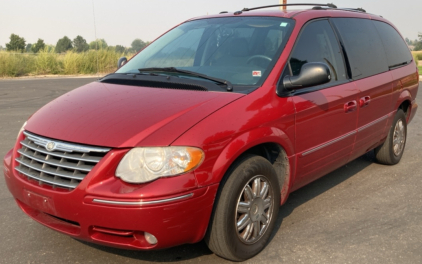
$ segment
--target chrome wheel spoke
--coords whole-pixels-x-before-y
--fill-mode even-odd
[[[261,181],[259,177],[255,179],[253,183],[253,191],[254,197],[258,197],[260,195],[261,187]]]
[[[264,200],[264,210],[268,209],[269,207],[270,209],[271,203],[271,197],[269,196],[268,198]]]
[[[237,226],[238,230],[239,231],[243,230],[246,226],[250,224],[251,221],[249,216],[250,215],[246,214],[237,222]]]
[[[268,216],[266,214],[262,214],[260,218],[260,223],[261,221],[262,225],[267,225],[268,221]]]
[[[253,225],[252,223],[249,223],[247,226],[243,235],[243,237],[245,240],[249,240],[250,237],[252,233]]]
[[[261,198],[265,199],[266,195],[267,196],[269,188],[269,186],[265,181],[261,189],[260,196]]]
[[[254,239],[258,237],[259,236],[260,226],[259,221],[255,221],[254,223],[253,221],[253,237]]]
[[[237,210],[238,213],[245,213],[243,214],[249,213],[250,207],[250,202],[239,202],[239,204]]]
[[[254,197],[253,191],[252,190],[249,185],[246,185],[245,190],[244,188],[245,200],[250,201],[252,201]]]

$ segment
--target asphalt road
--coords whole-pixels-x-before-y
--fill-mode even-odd
[[[271,242],[262,252],[246,263],[422,263],[422,108],[408,128],[408,141],[402,161],[397,166],[384,166],[374,162],[373,153],[369,153],[299,190],[291,194],[286,205],[281,208]],[[82,242],[56,232],[35,222],[19,210],[1,177],[0,182],[0,263],[138,263],[161,262],[196,263],[223,263],[227,262],[209,252],[204,242],[190,245],[185,245],[165,250],[148,252],[132,251],[110,248]],[[18,130],[26,119],[41,106],[64,93],[95,79],[77,79],[8,80],[0,82],[0,151],[1,157],[13,146]],[[422,91],[417,98],[422,106]]]

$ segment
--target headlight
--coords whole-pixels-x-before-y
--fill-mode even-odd
[[[188,172],[194,169],[200,165],[204,158],[204,154],[201,149],[192,147],[153,147],[149,148],[135,148],[129,151],[120,162],[116,171],[116,176],[121,178],[123,181],[131,183],[143,183],[152,181],[161,177],[174,176]]]
[[[23,130],[24,130],[27,123],[28,122],[24,122],[24,123],[20,129],[17,136],[17,140],[19,137],[19,136]]]

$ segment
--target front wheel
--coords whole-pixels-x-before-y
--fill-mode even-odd
[[[380,146],[375,149],[375,156],[378,162],[388,165],[392,165],[396,164],[400,161],[403,154],[406,142],[407,134],[407,124],[406,117],[403,110],[399,109],[396,114],[388,135],[384,143]]]
[[[259,156],[248,155],[242,158],[234,164],[232,170],[228,172],[228,177],[217,196],[217,202],[205,240],[211,250],[216,254],[224,258],[235,261],[241,261],[252,257],[260,252],[266,245],[269,239],[276,220],[280,203],[280,188],[275,170],[269,161]]]

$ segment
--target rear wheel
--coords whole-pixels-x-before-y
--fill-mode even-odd
[[[280,188],[275,170],[269,161],[259,156],[248,155],[240,159],[229,173],[226,181],[219,192],[217,202],[205,240],[211,250],[216,254],[224,258],[236,261],[241,261],[252,257],[258,253],[264,248],[268,241],[276,220],[280,203]]]
[[[380,146],[375,149],[375,154],[377,161],[383,164],[392,165],[396,164],[400,161],[403,154],[406,142],[407,134],[407,126],[406,117],[403,110],[399,109],[396,114],[388,135],[385,142]]]

